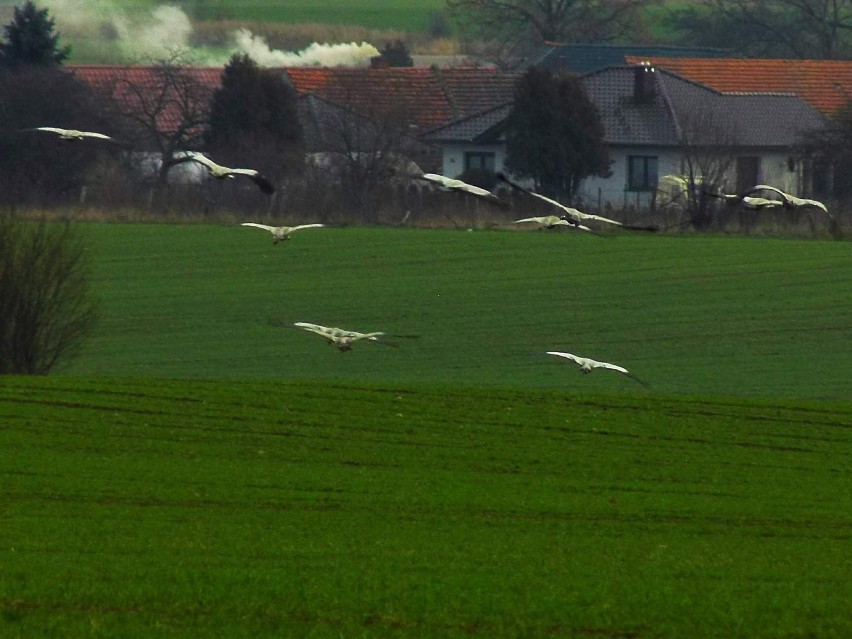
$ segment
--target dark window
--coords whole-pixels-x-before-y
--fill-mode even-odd
[[[741,194],[750,188],[758,184],[760,179],[758,179],[760,164],[760,158],[752,156],[741,156],[736,158],[736,175],[737,193]]]
[[[464,165],[465,171],[472,169],[479,169],[491,171],[495,171],[495,154],[492,152],[465,152],[464,157]]]
[[[628,156],[628,177],[627,190],[632,191],[651,191],[656,188],[658,177],[658,158],[654,156]]]

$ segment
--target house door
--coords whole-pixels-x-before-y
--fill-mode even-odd
[[[736,193],[740,194],[759,183],[759,178],[760,158],[755,156],[739,156],[736,161]]]

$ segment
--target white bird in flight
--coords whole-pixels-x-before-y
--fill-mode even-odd
[[[746,208],[754,210],[777,208],[783,208],[784,204],[783,201],[754,196],[743,196],[741,199],[741,204]]]
[[[117,141],[109,135],[96,132],[84,131],[44,126],[26,130],[31,131],[38,131],[52,133],[58,135],[60,139],[67,141],[81,141],[87,138],[100,139],[115,142]]]
[[[627,225],[612,219],[592,214],[588,214],[571,207],[566,206],[559,202],[521,186],[510,180],[502,173],[498,173],[497,178],[514,189],[538,199],[558,208],[563,211],[564,215],[557,219],[565,220],[570,224],[579,227],[586,221],[598,221],[618,226],[622,228],[633,230],[652,231],[658,231],[657,227],[651,226],[637,226]],[[537,221],[537,218],[528,218],[520,221]],[[546,216],[541,219],[550,219],[557,216]],[[545,227],[552,228],[552,225]]]
[[[498,197],[486,189],[467,183],[461,180],[447,177],[442,175],[431,173],[424,173],[426,174],[411,176],[417,179],[424,180],[436,185],[441,189],[446,191],[457,192],[479,197],[498,206],[506,207],[508,205]]]
[[[741,205],[745,208],[756,210],[774,208],[780,208],[785,205],[781,200],[755,196],[734,194],[716,193],[709,191],[704,192],[709,196],[723,199],[727,204],[734,205]]]
[[[747,196],[762,191],[769,191],[779,195],[784,206],[788,208],[797,208],[809,206],[820,208],[823,212],[828,213],[827,207],[821,202],[813,199],[801,198],[787,193],[773,186],[761,184],[754,186],[743,195]]]
[[[706,192],[709,196],[720,198],[731,204],[740,204],[746,208],[756,210],[768,208],[798,208],[812,206],[820,209],[824,212],[828,213],[827,207],[820,201],[793,196],[773,186],[762,184],[758,184],[740,194],[731,194]],[[778,198],[765,197],[756,194],[767,192],[776,194]]]
[[[299,225],[295,226],[273,226],[250,222],[240,224],[244,226],[259,228],[267,231],[271,233],[273,237],[273,244],[277,244],[281,240],[289,240],[292,233],[299,230],[311,228],[318,228],[326,226],[320,223]]]
[[[398,346],[394,343],[380,339],[386,335],[384,332],[376,332],[364,333],[346,330],[334,327],[327,327],[315,324],[304,322],[295,322],[293,326],[319,335],[343,352],[351,350],[353,343],[360,340],[366,340],[390,346]]]
[[[274,193],[275,189],[271,182],[257,171],[253,169],[235,168],[231,168],[220,165],[211,160],[201,153],[191,152],[187,152],[180,155],[172,157],[168,162],[169,166],[189,161],[193,161],[203,165],[207,168],[210,175],[217,179],[233,179],[239,175],[245,176],[251,179],[259,188],[263,193],[268,194]]]
[[[560,226],[566,226],[580,230],[592,232],[591,228],[566,218],[553,215],[548,216],[534,217],[525,218],[513,221],[514,224],[523,223],[538,223],[542,228],[551,229]]]
[[[625,368],[615,364],[595,360],[590,358],[582,357],[566,352],[548,351],[547,354],[564,358],[573,362],[579,366],[583,373],[587,374],[591,373],[594,369],[600,368],[612,370],[623,374],[638,382],[643,385],[647,384]]]

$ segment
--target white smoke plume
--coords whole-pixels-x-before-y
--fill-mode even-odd
[[[50,14],[55,20],[62,42],[69,43],[74,47],[77,42],[91,50],[113,48],[124,58],[138,61],[163,58],[174,52],[188,49],[192,27],[189,17],[179,8],[168,5],[157,6],[151,10],[128,12],[107,0],[42,0]]]
[[[263,37],[254,35],[247,29],[234,30],[232,37],[235,47],[231,52],[214,51],[192,46],[190,40],[193,29],[189,18],[179,7],[163,4],[151,9],[145,8],[129,10],[114,0],[40,0],[39,5],[47,8],[56,25],[61,44],[70,44],[74,52],[83,52],[87,58],[95,57],[98,61],[114,63],[133,62],[142,63],[166,58],[182,53],[187,60],[207,65],[224,65],[234,52],[247,54],[260,66],[369,66],[370,58],[381,53],[369,43],[330,44],[315,43],[300,51],[294,52],[271,49]]]
[[[247,54],[260,66],[364,66],[370,64],[370,58],[381,54],[375,47],[369,43],[327,44],[314,43],[300,51],[292,52],[270,49],[264,38],[254,35],[247,29],[240,29],[234,32],[234,38],[238,52]]]

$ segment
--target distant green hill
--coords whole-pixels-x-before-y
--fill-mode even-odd
[[[223,0],[189,2],[187,9],[197,19],[225,19],[291,23],[354,24],[370,27],[416,31],[426,30],[430,13],[442,11],[446,5],[444,0],[350,0],[302,0],[283,2],[272,0],[255,0],[246,3]]]

